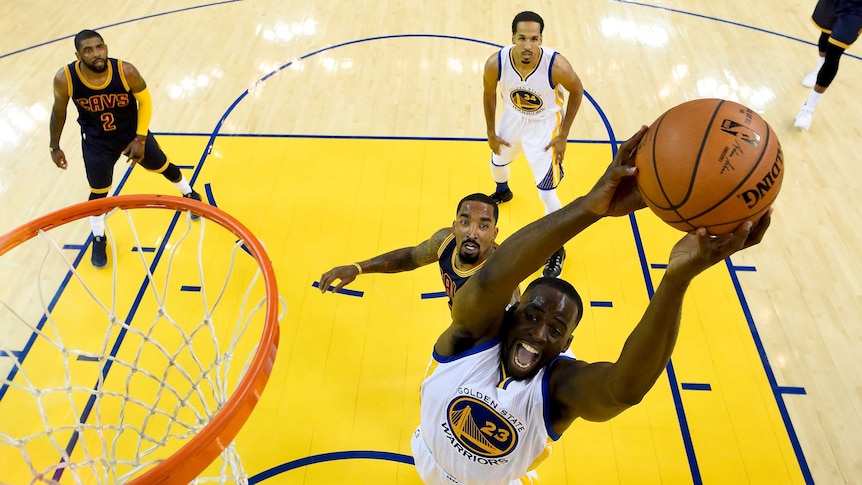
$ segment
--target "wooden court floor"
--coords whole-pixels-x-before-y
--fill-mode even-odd
[[[435,338],[449,322],[436,267],[395,275],[364,275],[351,285],[352,294],[321,294],[314,285],[326,269],[419,242],[452,220],[456,202],[467,193],[492,190],[481,102],[481,71],[484,60],[510,37],[510,20],[519,10],[534,9],[546,19],[544,42],[569,58],[588,92],[571,133],[560,197],[565,202],[587,191],[609,160],[615,144],[681,101],[704,97],[729,98],[754,108],[773,126],[784,148],[788,168],[772,227],[764,243],[714,268],[697,280],[687,298],[680,340],[668,370],[642,404],[607,423],[575,423],[539,470],[541,483],[631,484],[862,483],[862,369],[856,351],[861,343],[862,273],[859,178],[853,176],[862,116],[852,100],[862,64],[852,48],[817,111],[810,133],[793,128],[793,118],[808,92],[799,81],[814,66],[816,34],[808,18],[814,2],[640,2],[589,0],[572,4],[553,2],[311,2],[241,0],[220,2],[11,2],[0,5],[5,40],[0,45],[0,174],[1,232],[87,197],[74,112],[70,110],[62,140],[71,167],[63,173],[52,165],[46,149],[53,73],[74,58],[71,36],[85,27],[101,31],[112,55],[134,63],[145,77],[155,102],[152,128],[166,152],[210,202],[241,220],[267,246],[286,305],[278,357],[266,392],[236,442],[251,484],[420,483],[410,463],[409,437],[418,420],[418,387]],[[590,304],[572,348],[584,360],[613,359],[646,305],[678,234],[644,210],[633,217],[603,221],[569,244],[563,276],[578,288]],[[511,185],[517,197],[501,207],[499,241],[543,212],[523,158],[514,164]],[[19,358],[32,374],[57,372],[39,352],[22,353],[27,336],[11,331],[5,315],[0,322],[0,372]],[[163,179],[119,162],[115,174],[115,193],[175,193]],[[87,226],[80,223],[60,237],[88,273]],[[22,262],[3,256],[4,286],[19,285]],[[22,404],[4,396],[0,401],[1,428],[16,420]],[[9,455],[0,453],[0,482],[27,483],[22,473],[5,468]],[[131,248],[120,232],[116,247]],[[60,292],[58,301],[76,301]]]

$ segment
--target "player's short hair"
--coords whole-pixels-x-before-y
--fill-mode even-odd
[[[540,27],[540,34],[543,32],[544,22],[541,16],[534,12],[530,11],[524,11],[517,14],[514,18],[512,22],[512,34],[514,35],[516,32],[518,23],[526,21],[527,22],[535,22],[539,23]]]
[[[553,277],[539,277],[531,282],[526,288],[523,295],[529,294],[531,290],[539,286],[548,286],[562,293],[574,301],[577,306],[577,315],[574,323],[576,328],[584,313],[584,308],[582,299],[577,291],[572,284],[562,279]]]
[[[97,37],[103,42],[105,42],[101,35],[97,32],[93,30],[87,30],[85,29],[76,34],[74,38],[75,47],[76,51],[79,51],[81,43],[87,39]]]
[[[475,193],[466,196],[459,201],[456,210],[456,217],[460,212],[460,210],[463,204],[468,201],[475,201],[483,203],[490,205],[493,209],[494,223],[495,227],[498,220],[499,210],[498,206],[494,200],[489,196],[482,193]]]

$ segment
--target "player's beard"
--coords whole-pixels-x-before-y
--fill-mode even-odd
[[[472,265],[477,263],[480,256],[480,250],[472,254],[466,253],[460,250],[459,249],[458,256],[459,260],[463,263],[467,264]],[[478,248],[478,243],[473,242],[477,245]]]
[[[97,73],[101,73],[107,70],[108,64],[108,62],[105,58],[102,67],[98,67],[93,63],[89,63],[85,61],[82,60],[82,63],[90,70]]]

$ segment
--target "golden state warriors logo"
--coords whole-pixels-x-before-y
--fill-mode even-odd
[[[510,98],[515,107],[526,114],[534,114],[540,111],[543,106],[543,101],[539,95],[526,89],[515,89],[510,94]]]
[[[447,410],[447,417],[450,431],[459,444],[467,451],[477,456],[493,459],[502,457],[510,453],[516,447],[518,436],[512,424],[487,404],[475,398],[468,396],[461,396],[452,401]]]

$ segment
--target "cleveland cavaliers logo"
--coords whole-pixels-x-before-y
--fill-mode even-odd
[[[534,113],[538,111],[542,108],[543,104],[541,97],[534,93],[523,89],[511,91],[510,98],[514,106],[525,113]]]
[[[453,400],[450,404],[447,411],[448,424],[454,436],[464,448],[478,456],[489,458],[498,458],[506,455],[514,449],[517,443],[517,432],[509,422],[498,413],[486,404],[474,398],[466,396],[462,396]]]

